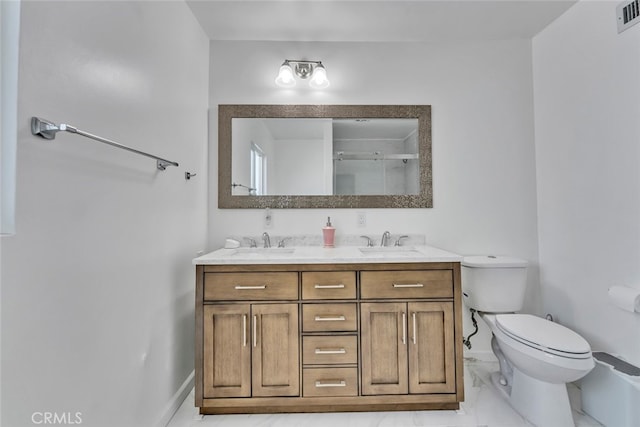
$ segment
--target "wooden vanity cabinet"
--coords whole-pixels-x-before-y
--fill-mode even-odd
[[[195,385],[196,404],[202,414],[283,412],[317,412],[440,409],[457,409],[464,398],[463,384],[460,263],[365,263],[359,264],[340,264],[198,265],[196,271],[196,362]]]
[[[363,302],[361,306],[362,366],[363,395],[389,394],[452,393],[456,391],[455,374],[454,291],[454,270],[429,270],[361,271],[361,296],[362,300],[401,300],[397,302]]]
[[[363,303],[361,308],[362,352],[362,395],[437,393],[454,393],[456,388],[455,377],[455,368],[453,318],[453,304],[449,302],[398,302],[394,303]]]
[[[249,338],[248,324],[250,317],[250,304],[234,304],[228,305],[214,304],[203,306],[203,323],[204,340],[203,357],[203,394],[204,398],[227,397],[251,397],[251,348],[248,342]]]
[[[299,396],[298,353],[298,304],[214,304],[204,306],[204,398],[225,397],[278,396]]]
[[[242,303],[237,300],[266,300],[287,298],[298,300],[298,273],[211,273],[204,276],[204,296],[206,303],[202,307],[203,353],[202,367],[203,379],[203,398],[235,397],[299,396],[299,348],[298,303]]]
[[[303,397],[308,398],[326,397],[330,398],[358,396],[358,309],[356,301],[357,293],[357,271],[314,271],[301,273],[302,305],[302,329],[303,351],[302,367],[303,377]]]

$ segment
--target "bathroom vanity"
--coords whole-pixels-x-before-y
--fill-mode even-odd
[[[464,399],[463,376],[460,266],[461,257],[432,247],[416,246],[409,248],[370,248],[342,247],[327,249],[319,247],[221,249],[196,259],[195,403],[202,414],[457,409]]]

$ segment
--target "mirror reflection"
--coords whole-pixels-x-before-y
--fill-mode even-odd
[[[418,119],[411,118],[232,118],[232,196],[303,195],[412,195],[419,194],[419,168]]]
[[[432,208],[431,107],[427,105],[218,105],[218,208],[226,208]]]

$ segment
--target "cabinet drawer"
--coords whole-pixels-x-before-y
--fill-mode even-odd
[[[453,275],[451,270],[425,270],[423,271],[365,271],[361,272],[361,298],[365,299],[386,298],[453,298]]]
[[[309,368],[303,369],[303,397],[338,396],[358,396],[357,377],[357,368]]]
[[[298,299],[298,274],[295,272],[280,272],[276,273],[263,272],[259,273],[206,273],[204,281],[204,299],[208,301],[235,300],[294,300]]]
[[[355,271],[347,271],[343,272],[302,272],[302,299],[306,300],[329,299],[356,299],[356,275]]]
[[[308,365],[337,364],[357,364],[357,336],[303,336],[303,364]]]
[[[357,326],[356,307],[355,303],[328,304],[303,304],[302,313],[303,311],[303,331],[308,332],[337,331],[355,331]]]

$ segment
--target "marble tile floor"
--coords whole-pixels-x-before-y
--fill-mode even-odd
[[[216,415],[208,416],[201,416],[193,405],[194,399],[193,391],[187,397],[167,427],[344,427],[412,427],[416,426],[437,427],[532,427],[529,423],[520,416],[499,396],[490,379],[490,374],[498,369],[497,362],[488,362],[465,358],[465,400],[458,411],[419,411],[301,414]],[[580,410],[580,390],[571,383],[568,387],[576,427],[602,427],[599,423]]]

